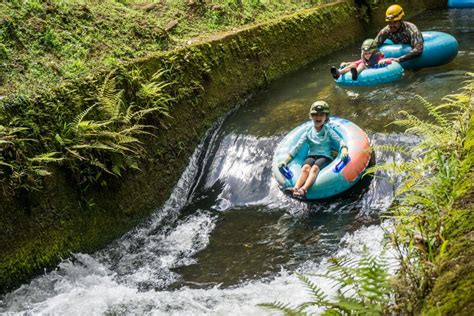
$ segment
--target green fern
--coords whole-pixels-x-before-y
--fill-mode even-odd
[[[429,115],[431,115],[441,127],[445,129],[450,127],[451,126],[451,122],[444,115],[440,110],[444,108],[445,108],[445,105],[436,107],[431,103],[424,98],[418,95],[416,96],[419,101],[427,110]]]
[[[377,258],[369,254],[365,247],[362,256],[360,260],[356,261],[344,257],[331,259],[327,273],[319,276],[327,279],[335,284],[336,294],[333,298],[329,298],[315,283],[310,280],[308,276],[297,274],[298,279],[302,282],[312,297],[311,301],[302,303],[296,306],[279,302],[260,304],[258,305],[265,308],[275,309],[282,312],[286,315],[307,315],[306,310],[312,306],[316,306],[325,308],[323,315],[381,315],[387,310],[390,299],[391,288],[386,260],[382,258]]]
[[[307,314],[295,307],[293,307],[289,304],[285,304],[280,302],[276,302],[274,303],[266,303],[258,304],[258,306],[269,309],[272,309],[278,311],[283,312],[284,315],[289,316],[303,316]]]
[[[396,233],[390,235],[392,244],[397,251],[400,258],[400,272],[397,283],[397,299],[402,313],[413,312],[432,286],[435,273],[435,263],[444,252],[449,242],[444,234],[443,216],[452,210],[455,201],[472,187],[471,171],[473,166],[466,157],[465,146],[471,142],[467,136],[468,127],[473,105],[471,98],[474,90],[474,75],[471,73],[469,81],[461,94],[445,96],[441,105],[435,106],[421,97],[419,99],[435,122],[422,121],[413,115],[403,112],[404,119],[396,122],[396,124],[406,127],[406,131],[420,136],[420,142],[412,150],[415,159],[398,163],[390,163],[372,168],[370,172],[388,171],[403,178],[402,184],[397,191],[397,201],[390,210],[390,217],[396,221]]]
[[[100,108],[103,109],[110,119],[115,119],[119,117],[121,113],[123,104],[122,100],[124,90],[116,88],[116,81],[115,77],[111,77],[113,72],[112,72],[105,78],[104,82],[99,90],[98,96],[97,96]]]
[[[75,173],[79,183],[97,182],[105,185],[104,174],[121,176],[123,170],[130,168],[139,170],[138,162],[146,156],[146,151],[139,137],[146,136],[155,136],[151,132],[158,127],[141,123],[145,118],[156,113],[162,117],[169,117],[168,103],[171,99],[164,91],[169,84],[161,79],[165,71],[160,71],[154,74],[149,81],[143,81],[141,70],[135,69],[128,77],[135,84],[140,84],[141,88],[138,95],[143,99],[140,105],[125,103],[123,89],[117,88],[117,79],[113,76],[113,72],[109,73],[98,92],[97,103],[89,107],[74,117],[70,123],[65,123],[62,131],[54,136],[57,145],[61,148],[62,156],[58,157],[57,162],[61,161]],[[93,110],[95,114],[94,118],[90,118]],[[96,109],[102,112],[97,113]]]

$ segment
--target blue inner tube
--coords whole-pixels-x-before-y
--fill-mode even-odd
[[[448,7],[451,8],[474,8],[474,0],[448,0]]]
[[[384,67],[378,68],[371,68],[363,70],[358,76],[357,80],[352,80],[352,76],[350,72],[344,74],[339,77],[335,82],[342,85],[353,86],[369,86],[373,85],[389,83],[399,79],[403,76],[404,70],[401,65],[393,61],[393,63]]]
[[[350,159],[347,161],[342,161],[339,154],[331,163],[320,171],[314,184],[308,191],[306,195],[306,199],[310,200],[326,198],[336,195],[345,191],[357,183],[368,164],[370,159],[370,147],[368,138],[366,133],[355,124],[345,119],[336,117],[331,117],[327,125],[331,128],[344,140],[347,145]],[[290,131],[278,145],[275,151],[272,167],[273,174],[281,189],[293,187],[301,172],[302,165],[308,153],[308,145],[304,145],[289,164],[288,167],[292,175],[291,179],[286,178],[282,172],[278,169],[278,163],[286,159],[290,151],[297,142],[303,133],[315,123],[308,121]]]
[[[458,52],[458,44],[455,38],[449,34],[441,32],[430,31],[428,32],[422,32],[424,40],[424,48],[421,56],[415,57],[415,58],[401,63],[402,67],[406,69],[418,69],[420,68],[437,66],[448,63],[455,58]],[[386,58],[397,58],[410,52],[412,48],[407,44],[394,44],[388,40],[379,48],[384,54]]]

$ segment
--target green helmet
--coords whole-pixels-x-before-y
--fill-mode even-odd
[[[310,110],[310,115],[319,113],[323,113],[328,115],[330,114],[329,105],[324,101],[316,101],[311,105]]]
[[[377,49],[377,45],[374,39],[367,39],[362,43],[361,48],[361,50],[366,51],[366,52],[373,51]]]

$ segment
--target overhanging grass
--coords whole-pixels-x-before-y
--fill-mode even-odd
[[[84,76],[94,69],[114,66],[124,61],[143,56],[150,52],[162,51],[184,45],[188,39],[200,35],[227,30],[250,23],[263,21],[304,8],[331,1],[277,2],[266,0],[234,1],[228,0],[208,1],[163,0],[159,1],[115,0],[94,1],[90,0],[28,0],[13,0],[0,3],[0,95],[21,94],[29,95],[38,90],[56,85],[63,80]]]

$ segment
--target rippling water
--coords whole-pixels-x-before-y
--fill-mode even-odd
[[[410,147],[418,141],[415,137],[403,134],[393,125],[388,125],[402,109],[423,117],[422,107],[414,98],[417,93],[434,102],[459,88],[465,72],[474,70],[474,26],[472,20],[474,10],[446,10],[429,12],[414,20],[421,29],[451,32],[458,40],[461,48],[458,57],[448,65],[407,73],[402,81],[390,85],[368,88],[346,88],[334,86],[328,68],[342,61],[357,59],[359,44],[340,51],[274,83],[238,109],[211,131],[196,150],[169,200],[144,223],[101,251],[93,254],[76,254],[64,261],[53,271],[40,276],[1,298],[0,313],[13,313],[70,315],[115,314],[192,315],[200,314],[237,315],[265,314],[269,312],[255,306],[259,303],[277,301],[296,304],[309,299],[304,288],[294,275],[295,271],[306,273],[323,273],[329,257],[343,254],[357,259],[366,245],[373,254],[381,253],[384,230],[378,216],[390,206],[397,183],[387,180],[387,174],[380,173],[374,178],[365,178],[352,190],[343,196],[314,203],[303,203],[282,195],[271,175],[271,164],[274,148],[288,131],[306,120],[309,104],[316,99],[324,99],[330,103],[334,114],[350,119],[367,131],[372,145],[397,143]],[[375,164],[407,159],[398,154],[375,151]],[[331,293],[331,286],[324,280],[314,279],[327,293]]]

